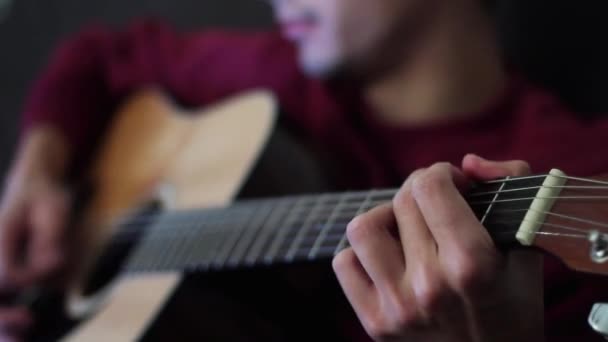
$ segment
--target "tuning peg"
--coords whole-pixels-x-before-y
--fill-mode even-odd
[[[589,316],[588,321],[590,325],[595,331],[603,336],[608,340],[608,303],[596,303],[593,307]]]

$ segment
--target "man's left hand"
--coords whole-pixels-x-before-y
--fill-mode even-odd
[[[497,250],[489,234],[476,217],[461,194],[473,180],[484,180],[529,174],[529,166],[522,161],[491,162],[470,154],[465,158],[461,169],[443,163],[412,173],[391,203],[374,209],[354,219],[347,228],[347,234],[351,247],[338,254],[333,261],[334,270],[345,293],[365,329],[374,339],[384,341],[404,340],[411,341],[543,341],[543,327],[542,255],[529,251],[519,251],[502,254]]]

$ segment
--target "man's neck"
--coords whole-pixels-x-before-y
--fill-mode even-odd
[[[501,60],[501,54],[497,44],[493,26],[480,9],[455,8],[445,8],[443,12],[436,16],[436,21],[427,27],[414,45],[408,46],[402,63],[380,78],[368,84],[365,93],[366,99],[382,120],[394,125],[423,126],[467,116],[478,112],[505,89],[506,77]]]

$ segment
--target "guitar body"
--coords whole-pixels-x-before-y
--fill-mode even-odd
[[[288,198],[281,201],[249,203],[255,214],[242,215],[243,203],[219,210],[228,217],[215,222],[218,231],[197,221],[186,231],[194,234],[177,236],[175,222],[165,223],[162,233],[173,232],[177,237],[172,240],[152,229],[163,217],[178,216],[184,210],[200,219],[203,209],[229,205],[237,195],[252,197],[305,192],[311,193],[329,190],[325,169],[321,169],[309,151],[275,129],[277,107],[272,96],[262,91],[251,92],[197,112],[186,112],[176,107],[160,91],[146,90],[131,99],[115,117],[88,177],[93,191],[76,221],[73,236],[77,243],[62,309],[77,326],[66,333],[64,328],[55,329],[56,311],[40,320],[45,327],[35,329],[32,341],[47,341],[58,336],[67,341],[265,340],[310,340],[318,337],[321,330],[326,339],[339,340],[328,331],[342,329],[334,316],[346,317],[353,314],[331,274],[311,264],[293,271],[299,278],[266,270],[239,270],[237,278],[231,270],[227,252],[243,267],[328,259],[346,246],[345,226],[355,215],[392,198],[397,190],[377,190]],[[548,175],[506,179],[480,183],[467,196],[472,209],[484,223],[495,243],[507,247],[515,244],[516,234],[522,232],[533,237],[530,245],[560,257],[568,265],[580,271],[608,274],[608,234],[600,229],[604,227],[606,176],[595,180],[569,177],[557,169]],[[91,280],[101,274],[99,264],[116,245],[116,237],[128,237],[135,225],[151,239],[132,242],[137,245],[130,263],[115,263],[126,268],[104,286],[91,290]],[[156,260],[159,253],[164,264],[176,263],[172,269],[195,271],[190,273],[164,271],[162,266],[138,269],[137,262]],[[271,321],[286,325],[287,335],[248,333],[257,328],[275,331],[264,324]],[[169,215],[137,216],[138,211],[154,202]],[[527,214],[539,212],[551,215],[546,219],[536,217],[532,228]],[[500,219],[506,208],[509,225],[491,221],[495,214]],[[577,240],[572,240],[572,221],[587,223],[590,227],[576,225]],[[341,300],[344,308],[325,306]],[[201,334],[187,332],[192,328],[207,332]],[[125,217],[132,227],[123,226]],[[237,316],[233,324],[223,324]],[[255,184],[261,173],[263,182]],[[240,296],[249,290],[250,297]],[[179,308],[191,305],[193,310]],[[219,234],[223,240],[213,240]],[[218,275],[226,278],[218,282]]]
[[[89,276],[94,260],[115,228],[112,221],[153,200],[159,200],[164,211],[227,205],[235,197],[251,172],[273,130],[276,109],[273,97],[263,91],[253,92],[196,113],[181,112],[157,90],[147,90],[132,99],[116,117],[102,146],[91,174],[91,179],[95,190],[82,218],[79,254],[84,257],[78,262],[66,310],[75,316],[90,317],[66,337],[70,341],[133,341],[141,337],[184,277],[178,273],[123,277],[116,280],[102,293],[94,298],[84,299],[77,295],[85,278]]]

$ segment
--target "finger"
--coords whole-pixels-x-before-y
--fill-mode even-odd
[[[414,180],[412,186],[412,194],[437,244],[443,268],[448,274],[448,279],[456,290],[463,292],[471,290],[474,285],[481,284],[493,277],[490,270],[493,270],[498,257],[492,241],[488,233],[479,222],[461,195],[454,183],[454,178],[458,176],[452,168],[444,164],[436,164],[422,175]],[[489,279],[477,279],[485,276]]]
[[[69,209],[68,199],[65,193],[58,191],[53,191],[43,194],[34,201],[31,218],[32,236],[32,240],[28,247],[28,265],[32,277],[38,280],[44,278],[58,269],[63,264],[64,250],[64,235]]]
[[[396,195],[393,201],[394,210],[399,229],[401,244],[404,252],[406,264],[406,283],[415,296],[420,312],[425,319],[430,322],[434,313],[442,300],[441,295],[437,289],[443,288],[444,279],[440,275],[438,264],[437,245],[411,193],[411,182],[419,175],[413,174]]]
[[[365,271],[358,259],[352,248],[347,248],[335,256],[332,262],[332,266],[341,287],[349,302],[353,308],[359,319],[362,323],[367,324],[372,318],[371,313],[377,312],[377,292],[371,279]]]
[[[473,154],[465,156],[462,163],[462,169],[465,174],[473,179],[486,180],[508,177],[508,176],[515,177],[525,176],[531,173],[529,164],[523,161],[519,160],[500,162],[490,161]]]
[[[391,205],[384,205],[375,208],[366,213],[359,216],[349,223],[347,230],[347,236],[353,250],[361,264],[380,292],[395,292],[399,285],[405,270],[405,265],[402,250],[397,240],[391,235],[390,230],[395,229],[396,222]]]
[[[437,250],[436,243],[412,195],[411,187],[413,180],[425,171],[419,170],[411,175],[393,199],[393,206],[399,232],[401,244],[404,252],[405,260],[409,260],[405,265],[409,268],[410,264],[414,265],[416,260],[420,257],[425,257],[429,258],[436,254]]]
[[[398,224],[402,243],[405,253],[407,283],[415,297],[418,309],[425,325],[429,327],[438,323],[444,331],[448,331],[454,337],[459,336],[463,338],[467,336],[466,312],[464,304],[457,295],[450,287],[442,272],[439,262],[437,246],[424,218],[411,194],[411,186],[413,181],[425,171],[413,173],[398,193],[394,201],[395,214]]]

